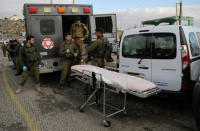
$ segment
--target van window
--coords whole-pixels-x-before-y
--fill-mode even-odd
[[[113,28],[112,17],[110,16],[106,17],[97,17],[95,18],[96,26],[96,27],[100,28],[100,27],[104,29],[104,33],[112,33]]]
[[[55,34],[55,25],[54,21],[50,19],[45,19],[47,20],[41,20],[40,23],[40,31],[42,35],[50,35]]]
[[[196,56],[200,55],[200,50],[198,42],[194,32],[190,32],[189,34],[189,38],[190,48],[192,56]]]
[[[176,38],[174,34],[168,33],[155,33],[154,35],[155,41],[152,48],[152,58],[157,59],[174,59],[176,56]]]
[[[142,34],[138,35],[134,35],[125,37],[123,41],[122,51],[122,55],[125,57],[134,58],[145,58],[150,57],[150,51],[151,53],[150,46],[150,42],[152,37],[151,36],[153,35],[147,34]]]

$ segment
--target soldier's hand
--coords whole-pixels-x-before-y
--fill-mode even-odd
[[[69,54],[70,52],[69,48],[68,50],[67,48],[66,53]]]
[[[76,40],[72,39],[72,43],[73,42]]]
[[[80,38],[81,41],[85,40],[83,39],[85,38]]]
[[[74,53],[74,57],[77,57],[79,55],[76,53]]]

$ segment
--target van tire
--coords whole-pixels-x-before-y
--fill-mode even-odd
[[[195,85],[193,92],[193,110],[194,116],[196,120],[196,124],[198,129],[200,130],[200,82],[197,82]]]

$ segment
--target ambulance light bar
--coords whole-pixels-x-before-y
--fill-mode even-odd
[[[84,8],[84,13],[90,13],[91,12],[90,8]]]
[[[29,13],[37,13],[37,8],[35,7],[29,7]]]
[[[72,13],[77,13],[78,12],[78,8],[72,8],[71,12],[72,10]]]
[[[44,13],[48,13],[52,12],[51,9],[52,8],[46,7],[44,9]]]
[[[58,7],[57,9],[58,13],[65,13],[65,8],[63,7]]]

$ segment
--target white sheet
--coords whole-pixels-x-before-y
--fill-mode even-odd
[[[102,75],[102,80],[107,84],[112,86],[113,87],[121,88],[125,90],[129,90],[133,91],[140,92],[146,91],[151,89],[156,88],[156,85],[153,83],[149,81],[145,80],[144,79],[129,75],[116,72],[107,70],[102,68],[97,67],[90,65],[76,65],[71,67],[72,71],[79,72],[79,73],[83,73],[83,70],[87,70],[86,71],[98,73]],[[100,80],[100,78],[98,75],[96,76],[97,80]],[[92,74],[88,74],[86,75],[90,75]],[[85,71],[84,73],[86,73]]]

